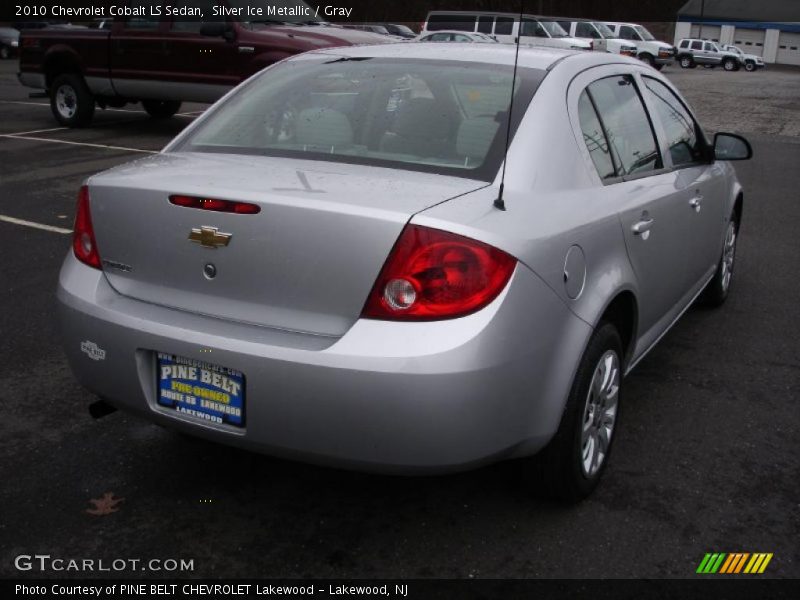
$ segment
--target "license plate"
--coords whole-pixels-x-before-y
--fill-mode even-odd
[[[181,414],[203,422],[244,427],[245,421],[245,378],[242,372],[200,361],[162,353],[158,353],[158,405],[173,409]]]

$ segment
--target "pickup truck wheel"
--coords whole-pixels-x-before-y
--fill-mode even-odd
[[[654,57],[648,54],[643,54],[638,57],[644,62],[644,63],[652,67],[656,66],[655,65]]]
[[[142,103],[144,110],[152,117],[158,119],[165,119],[173,116],[180,110],[181,102],[179,101],[147,100],[143,100]]]
[[[50,87],[50,104],[54,116],[59,123],[68,127],[85,127],[91,122],[95,109],[95,98],[87,87],[83,77],[78,74],[68,73],[56,77]]]
[[[750,61],[749,61],[745,63],[745,70],[749,72],[755,71],[756,70],[756,66],[754,62]]]
[[[690,68],[694,66],[694,62],[692,58],[688,56],[684,56],[680,58],[679,63],[682,68],[687,69],[685,68]]]
[[[533,493],[572,503],[585,498],[598,484],[607,464],[620,414],[623,361],[622,343],[617,330],[612,324],[606,322],[600,324],[590,339],[580,363],[556,434],[546,447],[537,455],[521,461]]]
[[[730,58],[726,58],[723,62],[723,67],[725,71],[733,71],[737,69],[737,63],[734,59]]]

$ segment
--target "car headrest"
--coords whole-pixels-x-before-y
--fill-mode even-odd
[[[347,116],[339,111],[322,107],[306,109],[300,112],[297,117],[295,141],[300,144],[324,147],[346,146],[352,144],[354,136],[352,126]]]

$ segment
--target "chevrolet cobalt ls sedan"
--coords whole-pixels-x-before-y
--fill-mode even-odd
[[[749,158],[751,148],[743,138],[722,133],[710,143],[683,98],[663,76],[634,59],[607,54],[521,47],[515,72],[515,47],[420,43],[324,50],[286,60],[253,77],[217,103],[158,154],[90,177],[80,191],[72,248],[61,271],[58,293],[64,345],[72,369],[82,384],[112,405],[210,440],[290,458],[384,472],[441,472],[517,457],[540,489],[569,501],[588,495],[604,472],[619,423],[623,378],[697,298],[720,305],[730,289],[744,194],[729,160]]]

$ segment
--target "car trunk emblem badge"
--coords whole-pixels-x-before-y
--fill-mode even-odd
[[[203,226],[201,227],[192,229],[188,239],[193,242],[200,243],[203,247],[215,249],[221,246],[228,246],[233,234],[220,232],[216,227]]]

